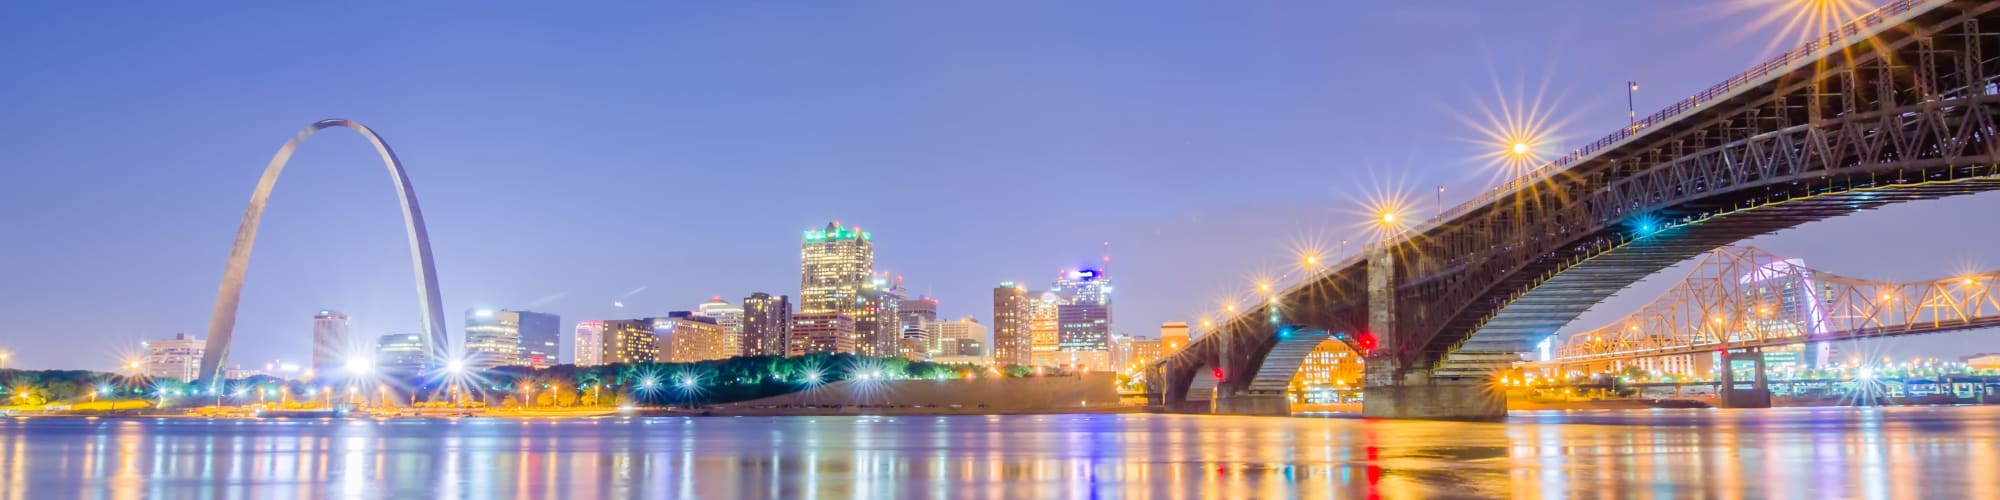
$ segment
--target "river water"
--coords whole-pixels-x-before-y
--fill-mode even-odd
[[[1142,414],[914,417],[772,417],[262,421],[183,419],[0,418],[0,499],[100,498],[936,498],[1236,498],[1497,497],[2000,498],[2000,407],[1907,407],[1882,409],[1654,410],[1515,412],[1505,424]]]

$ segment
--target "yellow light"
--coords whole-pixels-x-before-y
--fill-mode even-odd
[[[1317,265],[1317,256],[1313,255],[1308,255],[1305,259],[1305,263],[1310,266]]]
[[[1386,224],[1395,224],[1398,218],[1397,214],[1393,212],[1384,212],[1381,216],[1381,220]]]
[[[1271,290],[1271,283],[1267,282],[1260,282],[1258,287],[1260,292],[1269,293]]]
[[[1233,304],[1226,304],[1225,307],[1226,312],[1233,314],[1236,310],[1236,306]]]
[[[1524,142],[1515,142],[1511,147],[1511,153],[1515,155],[1523,155],[1527,153],[1531,150],[1530,146]]]

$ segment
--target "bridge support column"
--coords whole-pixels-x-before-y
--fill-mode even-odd
[[[1415,370],[1403,377],[1394,377],[1390,367],[1377,368],[1377,363],[1371,362],[1365,369],[1366,384],[1363,389],[1362,415],[1367,418],[1485,421],[1502,421],[1507,415],[1505,392],[1494,389],[1486,380],[1433,378],[1427,370],[1419,371]]]
[[[1772,406],[1768,379],[1765,373],[1765,363],[1763,354],[1758,349],[1747,349],[1740,353],[1725,350],[1720,353],[1719,380],[1716,397],[1719,408],[1768,408]],[[1748,357],[1753,369],[1753,375],[1750,387],[1739,389],[1733,362],[1740,356]]]

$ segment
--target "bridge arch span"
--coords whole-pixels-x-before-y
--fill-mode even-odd
[[[305,140],[321,130],[338,127],[354,130],[368,140],[382,159],[397,192],[410,245],[420,310],[431,360],[444,358],[447,342],[435,269],[426,227],[419,204],[404,167],[389,145],[374,131],[351,119],[333,118],[311,123],[282,145],[267,165],[248,204],[235,239],[214,305],[199,376],[203,384],[214,384],[224,379],[224,370],[250,256],[265,207],[280,174],[296,150]]]

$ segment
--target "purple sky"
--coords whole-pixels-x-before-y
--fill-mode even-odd
[[[380,131],[403,157],[428,215],[453,337],[468,307],[528,308],[580,319],[655,315],[759,291],[797,295],[799,233],[835,218],[874,232],[879,266],[905,275],[908,288],[941,298],[943,316],[990,318],[990,287],[1008,279],[1040,284],[1113,244],[1118,331],[1154,336],[1159,322],[1197,318],[1263,273],[1288,267],[1296,245],[1350,238],[1364,194],[1399,186],[1431,208],[1434,185],[1456,204],[1490,179],[1471,119],[1498,96],[1545,86],[1564,141],[1579,145],[1625,124],[1624,81],[1642,81],[1641,114],[1725,78],[1769,54],[1778,30],[1752,27],[1762,12],[1744,1],[1578,2],[934,2],[678,3],[631,8],[463,9],[265,2],[212,11],[176,2],[118,9],[47,1],[0,7],[0,235],[0,344],[20,367],[111,367],[143,339],[204,331],[229,244],[260,169],[283,140],[314,119],[352,117]],[[307,142],[277,187],[250,269],[233,362],[305,359],[312,313],[326,307],[349,311],[362,335],[416,330],[417,314],[396,202],[382,169],[359,136],[338,129]],[[1848,276],[1917,279],[2000,265],[1988,253],[2000,236],[1984,230],[2000,199],[1990,195],[1891,208],[1758,239],[1756,244]],[[2000,351],[2000,336],[1982,332],[1896,341],[1896,352]],[[1598,308],[1576,327],[1599,325],[1647,300],[1680,273],[1672,271]]]

